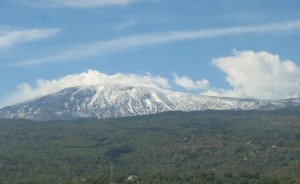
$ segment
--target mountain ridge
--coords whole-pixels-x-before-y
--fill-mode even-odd
[[[295,98],[279,100],[261,100],[237,98],[225,97],[218,97],[181,93],[153,87],[109,84],[104,85],[82,86],[66,88],[58,92],[50,94],[34,100],[16,105],[11,106],[0,109],[0,118],[7,119],[25,119],[42,121],[55,120],[69,120],[73,119],[95,117],[99,119],[103,118],[120,117],[153,114],[169,111],[183,111],[206,110],[271,110],[300,104],[300,98]]]

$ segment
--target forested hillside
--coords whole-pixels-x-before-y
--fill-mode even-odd
[[[236,183],[300,183],[300,112],[298,107],[275,111],[213,111],[191,112],[171,112],[154,115],[100,120],[92,119],[84,119],[73,121],[38,122],[18,120],[0,120],[0,183],[107,183]],[[138,176],[132,178],[128,181],[130,175]]]

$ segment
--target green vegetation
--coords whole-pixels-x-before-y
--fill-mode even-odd
[[[285,184],[300,183],[300,116],[299,109],[284,109],[286,110],[261,112],[255,111],[225,111],[181,112],[171,112],[154,115],[124,118],[98,120],[92,119],[87,119],[72,121],[36,122],[21,120],[0,120],[0,183],[6,184],[17,183],[144,183],[208,183],[221,184],[230,183],[245,184],[249,183],[266,184]],[[127,181],[127,177],[131,175],[139,176],[131,181]]]

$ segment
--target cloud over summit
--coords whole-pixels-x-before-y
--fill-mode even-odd
[[[174,82],[175,84],[184,88],[188,90],[202,90],[207,89],[209,85],[209,81],[205,79],[194,81],[187,76],[181,76],[181,77],[176,74],[173,74],[175,78]]]
[[[110,75],[94,70],[88,70],[84,72],[68,75],[58,79],[49,80],[41,79],[37,80],[35,85],[31,85],[27,83],[20,84],[15,93],[8,97],[1,100],[1,106],[14,104],[44,96],[49,94],[54,93],[66,88],[73,87],[91,85],[102,85],[109,84],[139,86],[145,86],[158,88],[171,89],[175,86],[179,86],[189,91],[197,92],[203,95],[231,97],[265,99],[279,99],[299,96],[300,92],[300,67],[293,62],[288,60],[283,60],[278,56],[265,51],[258,52],[250,51],[234,51],[231,56],[217,58],[212,61],[213,65],[220,69],[226,76],[225,80],[231,87],[227,89],[217,88],[206,79],[202,79],[193,81],[189,76],[179,76],[173,72],[173,79],[170,83],[169,79],[159,76],[154,76],[149,73],[143,74],[119,73]]]
[[[10,105],[37,98],[53,93],[57,92],[63,89],[72,87],[92,85],[96,85],[115,84],[120,85],[143,86],[147,86],[159,88],[169,88],[170,86],[168,80],[162,77],[158,76],[153,76],[149,73],[144,75],[118,73],[113,75],[109,75],[95,70],[89,70],[85,72],[68,75],[64,77],[57,79],[50,80],[40,79],[37,80],[35,86],[33,86],[27,83],[23,83],[18,86],[18,90],[14,94],[7,98],[9,100],[1,100],[1,105]]]

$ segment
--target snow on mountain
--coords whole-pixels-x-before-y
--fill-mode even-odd
[[[210,109],[215,110],[239,110],[265,110],[281,108],[286,106],[300,104],[300,98],[272,101],[263,101],[248,99],[229,98],[219,97],[204,96],[180,93],[152,87],[136,87],[121,85],[107,85],[86,86],[67,88],[63,90],[26,103],[7,107],[0,109],[0,118],[9,119],[26,119],[43,121],[61,119],[73,119],[87,117],[107,118],[110,117],[120,117],[151,114],[168,111],[181,111],[204,110]]]

